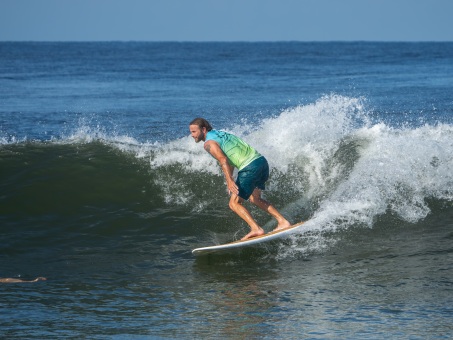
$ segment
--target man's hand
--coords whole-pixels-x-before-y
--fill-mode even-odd
[[[233,194],[238,195],[239,193],[238,187],[234,181],[232,179],[231,181],[227,181],[227,186],[230,196],[233,192]]]

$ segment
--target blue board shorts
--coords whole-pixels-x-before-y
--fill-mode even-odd
[[[244,200],[248,200],[251,195],[256,188],[261,190],[265,190],[265,183],[269,177],[269,166],[267,160],[262,156],[253,161],[243,169],[239,171],[237,176],[236,183],[239,189],[239,197],[243,198]]]

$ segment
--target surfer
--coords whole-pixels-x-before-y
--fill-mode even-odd
[[[282,230],[291,226],[289,222],[281,215],[273,205],[261,197],[261,191],[265,189],[265,183],[269,176],[269,168],[267,160],[253,148],[238,137],[232,134],[222,131],[214,130],[208,121],[203,118],[195,118],[189,125],[190,132],[196,143],[203,141],[205,150],[213,156],[219,163],[225,176],[227,188],[230,194],[229,207],[248,224],[251,229],[251,231],[241,239],[244,240],[265,234],[264,230],[259,226],[250,213],[243,205],[244,200],[248,200],[255,205],[275,218],[278,224],[275,230]],[[233,172],[234,168],[238,168],[238,174],[235,182],[233,178]]]
[[[31,282],[35,282],[48,280],[44,277],[37,277],[36,279],[32,280],[26,280],[15,278],[0,278],[0,283],[14,283]]]

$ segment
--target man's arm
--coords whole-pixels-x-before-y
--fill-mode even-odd
[[[230,165],[226,156],[222,150],[217,142],[210,140],[212,141],[207,141],[204,145],[205,150],[213,156],[219,163],[221,167],[225,177],[227,183],[227,187],[230,192],[238,195],[239,191],[237,186],[233,178],[233,166]]]

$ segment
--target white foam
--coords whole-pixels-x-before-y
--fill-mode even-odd
[[[320,231],[333,231],[359,225],[373,227],[377,217],[386,213],[390,213],[404,221],[414,223],[424,219],[431,211],[428,201],[435,200],[453,201],[453,126],[441,124],[435,126],[427,125],[417,128],[407,128],[395,129],[382,124],[370,127],[364,127],[352,133],[354,137],[369,140],[361,149],[360,156],[350,174],[327,192],[306,227]],[[316,238],[312,235],[309,243],[304,242],[303,249],[296,241],[292,246],[283,249],[279,255],[283,257],[314,250],[321,250],[330,245],[330,241],[319,234]]]

